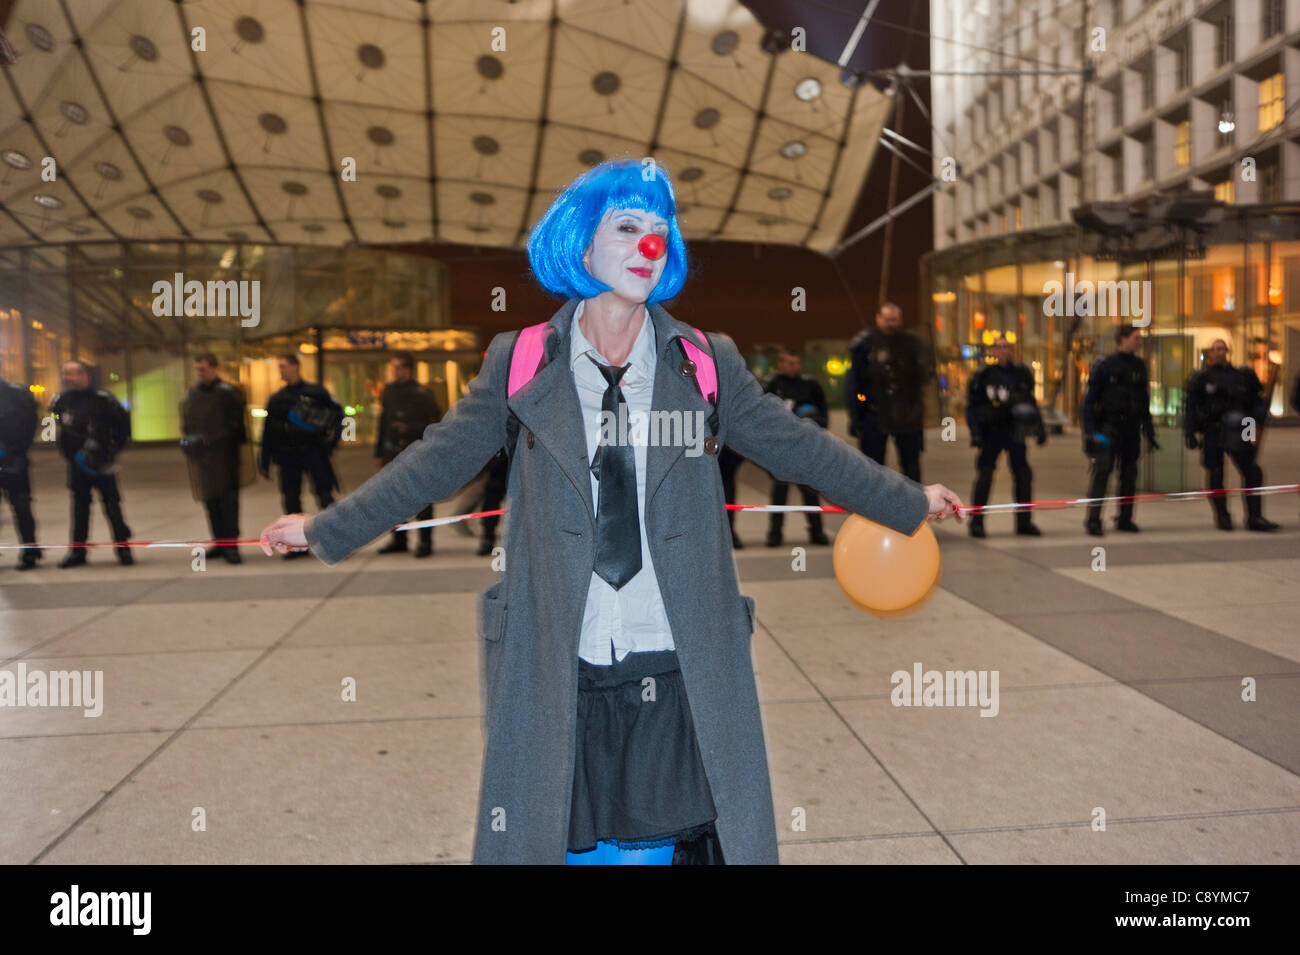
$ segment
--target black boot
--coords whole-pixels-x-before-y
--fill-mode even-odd
[[[408,547],[405,535],[397,535],[395,534],[390,542],[377,552],[381,554],[404,553],[408,552]]]
[[[777,547],[781,546],[783,541],[782,522],[778,513],[771,516],[769,523],[769,530],[765,541],[766,547]]]
[[[1138,533],[1140,529],[1133,520],[1134,503],[1131,499],[1120,504],[1119,515],[1116,521],[1116,529],[1123,532]],[[1129,497],[1133,491],[1122,489],[1122,494]]]
[[[977,514],[969,517],[967,523],[970,536],[981,539],[985,538],[986,536],[982,514]]]
[[[129,546],[116,546],[114,549],[119,564],[126,566],[135,564],[133,555]]]
[[[1246,526],[1248,530],[1255,531],[1270,532],[1278,529],[1279,525],[1262,517],[1262,501],[1258,495],[1247,495],[1245,499],[1247,514]]]
[[[823,530],[821,518],[821,514],[813,514],[809,522],[809,539],[811,544],[821,546],[828,546],[830,542]]]
[[[1026,466],[1014,473],[1014,485],[1015,499],[1017,504],[1027,504],[1032,502],[1032,471]],[[1041,531],[1032,521],[1032,512],[1028,510],[1017,510],[1016,515],[1016,534],[1023,536],[1041,536]]]
[[[1227,507],[1226,499],[1221,496],[1210,497],[1211,506],[1215,516],[1216,525],[1220,530],[1227,531],[1233,530],[1233,523]]]
[[[36,547],[26,547],[22,553],[17,569],[21,571],[25,571],[35,568],[39,560],[43,555],[43,549]]]
[[[84,547],[72,547],[58,565],[60,569],[85,565],[87,561],[86,551]]]
[[[1023,536],[1042,536],[1041,530],[1032,522],[1031,513],[1027,511],[1021,511],[1016,513],[1016,534]]]

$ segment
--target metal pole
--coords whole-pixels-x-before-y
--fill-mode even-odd
[[[877,306],[887,300],[889,268],[890,262],[894,219],[892,215],[886,222],[882,245],[881,268]],[[896,200],[896,196],[900,154],[893,150],[890,163],[889,185],[887,195],[887,208],[892,208]],[[901,128],[905,98],[902,93],[902,83],[897,81],[894,88],[895,103],[894,125]]]

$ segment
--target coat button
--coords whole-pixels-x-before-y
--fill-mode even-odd
[[[703,448],[706,453],[710,455],[716,455],[719,449],[719,443],[717,438],[713,436],[708,436],[703,443]]]
[[[679,371],[683,376],[692,377],[696,374],[696,363],[688,359],[684,359],[679,365]]]
[[[534,446],[534,434],[530,431],[527,436],[526,440],[527,448],[531,450]]]

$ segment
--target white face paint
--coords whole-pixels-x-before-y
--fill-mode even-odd
[[[642,209],[609,209],[602,219],[583,258],[583,264],[593,277],[612,288],[612,294],[635,304],[644,303],[658,283],[667,260],[667,252],[657,260],[647,259],[636,247],[645,234],[653,232],[668,240],[668,222],[661,217]]]

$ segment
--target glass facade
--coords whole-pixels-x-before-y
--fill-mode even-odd
[[[257,428],[267,397],[281,386],[275,357],[284,353],[298,354],[307,379],[322,381],[356,420],[356,440],[371,440],[391,352],[412,351],[419,379],[433,387],[444,409],[460,396],[481,361],[479,336],[474,328],[452,327],[446,268],[436,260],[381,250],[279,246],[232,242],[101,242],[0,249],[0,368],[7,380],[28,384],[43,412],[60,389],[60,365],[76,357],[93,365],[97,385],[111,391],[131,410],[134,439],[170,441],[180,438],[179,405],[193,380],[192,355],[206,349],[218,356],[224,377],[244,386]]]
[[[1150,319],[1143,348],[1150,372],[1151,410],[1159,431],[1167,433],[1160,452],[1145,457],[1144,485],[1151,491],[1199,487],[1194,453],[1185,451],[1180,434],[1185,384],[1215,338],[1228,342],[1233,365],[1252,364],[1269,393],[1273,417],[1294,420],[1297,412],[1286,404],[1289,385],[1300,372],[1300,206],[1292,204],[1230,208],[1227,218],[1207,234],[1204,257],[1189,255],[1122,264],[1099,254],[1097,238],[1070,227],[1058,227],[959,245],[928,255],[922,263],[939,372],[943,415],[964,416],[966,385],[998,334],[1006,334],[1015,346],[1017,360],[1033,368],[1040,402],[1058,423],[1077,423],[1092,363],[1115,349],[1114,331],[1119,324]]]

